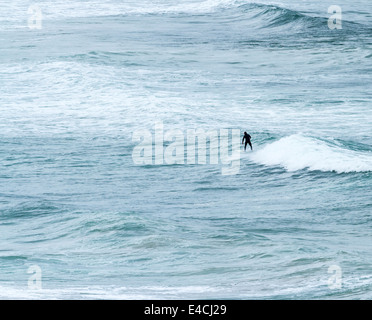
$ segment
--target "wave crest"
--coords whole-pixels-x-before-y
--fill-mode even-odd
[[[306,169],[313,171],[331,171],[339,173],[364,172],[372,172],[372,152],[364,151],[356,151],[344,148],[336,144],[318,139],[295,134],[281,139],[265,146],[261,149],[251,155],[250,159],[259,164],[270,166],[280,166],[289,171],[296,171]]]

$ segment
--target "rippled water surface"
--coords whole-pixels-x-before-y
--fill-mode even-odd
[[[342,29],[328,29],[330,3],[318,1],[247,1],[219,0],[170,2],[166,0],[150,1],[39,1],[38,6],[42,13],[42,29],[29,29],[29,2],[0,0],[0,298],[145,299],[156,298],[179,299],[368,299],[372,298],[372,220],[371,216],[372,146],[371,76],[372,66],[372,4],[368,1],[338,1],[342,12]],[[221,163],[137,164],[132,157],[138,142],[133,139],[133,132],[154,134],[157,122],[163,124],[164,132],[178,132],[185,135],[190,128],[220,133],[223,129],[248,131],[252,137],[253,152],[241,151],[238,174],[221,175]],[[40,268],[42,290],[33,290],[29,285],[33,265]]]

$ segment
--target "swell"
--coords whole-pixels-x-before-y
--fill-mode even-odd
[[[241,0],[207,0],[195,3],[180,3],[172,5],[168,3],[156,3],[138,2],[134,4],[129,3],[119,3],[111,5],[97,1],[85,2],[43,1],[42,9],[45,14],[43,19],[47,22],[52,21],[78,18],[81,23],[81,18],[106,19],[110,17],[117,18],[126,23],[128,17],[148,16],[165,18],[163,17],[185,16],[189,18],[199,16],[221,19],[225,21],[238,21],[252,23],[258,28],[273,28],[285,26],[299,28],[321,28],[329,31],[327,24],[329,14],[324,11],[323,17],[319,16],[311,16],[297,11],[274,5],[264,4],[257,2],[249,2]],[[343,19],[343,23],[347,28],[343,29],[354,29],[359,23],[350,22]],[[2,22],[18,21],[17,17],[9,14]],[[14,8],[6,8],[11,14],[15,12]],[[372,28],[368,28],[370,36]],[[206,21],[198,21],[201,23],[206,23]]]
[[[257,28],[273,28],[287,26],[291,27],[312,28],[321,28],[329,31],[327,23],[329,16],[326,12],[323,16],[312,16],[298,11],[275,5],[265,4],[253,2],[249,3],[245,1],[229,0],[208,0],[200,3],[193,3],[189,4],[183,3],[177,5],[164,7],[154,6],[131,8],[117,14],[99,15],[104,16],[121,17],[134,15],[172,17],[176,15],[180,18],[184,16],[191,17],[219,18],[227,22],[251,21]],[[352,29],[361,24],[343,19],[343,25],[347,25],[348,29]]]
[[[258,3],[251,3],[239,4],[239,2],[235,2],[235,6],[225,7],[221,6],[217,7],[213,13],[213,16],[218,15],[225,18],[227,21],[231,20],[235,23],[240,21],[244,24],[247,24],[258,29],[265,29],[283,31],[288,30],[303,33],[310,32],[315,36],[318,31],[326,32],[327,35],[335,35],[339,37],[340,33],[331,31],[328,26],[328,20],[330,16],[326,14],[323,16],[312,16],[298,11],[275,5],[271,5]],[[371,28],[358,22],[354,22],[343,19],[342,24],[343,29],[341,33],[346,34],[358,32],[358,34],[363,33],[370,36],[371,34]]]
[[[273,28],[287,26],[296,27],[300,26],[301,27],[317,27],[321,26],[324,22],[326,18],[318,17],[312,17],[301,13],[297,11],[277,6],[272,5],[268,5],[256,3],[240,5],[237,9],[244,14],[243,18],[248,18],[256,22],[257,26],[260,28]]]

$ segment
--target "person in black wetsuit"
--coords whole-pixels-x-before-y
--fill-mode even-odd
[[[245,144],[244,148],[245,152],[246,150],[247,145],[248,143],[251,149],[252,150],[253,150],[251,142],[251,136],[246,132],[244,132],[244,135],[242,140],[242,144],[244,144],[244,140],[245,140]]]

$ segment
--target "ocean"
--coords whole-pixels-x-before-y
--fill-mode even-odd
[[[372,2],[365,0],[312,1],[170,0],[139,1],[102,0],[0,1],[0,299],[372,299]],[[241,142],[244,130],[252,136],[253,149],[244,151]],[[222,158],[222,145],[230,151]]]

